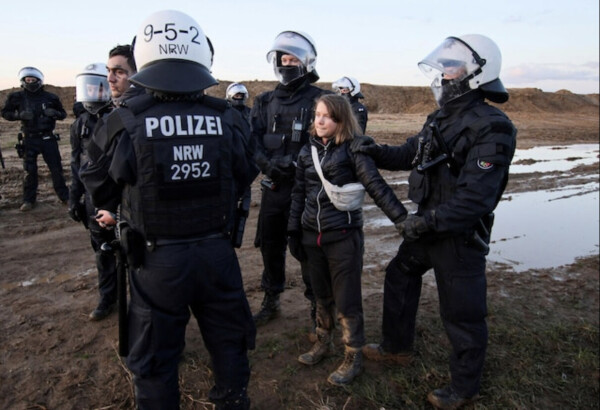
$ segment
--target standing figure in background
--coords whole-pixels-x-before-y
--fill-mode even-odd
[[[227,87],[226,92],[226,99],[232,104],[233,108],[237,109],[241,113],[243,118],[250,124],[250,117],[251,109],[247,105],[249,94],[246,87],[240,83],[232,83]]]
[[[58,142],[59,136],[54,131],[56,121],[65,119],[67,115],[58,96],[44,90],[44,77],[40,70],[34,67],[24,67],[19,72],[18,77],[23,90],[10,93],[2,110],[2,117],[9,121],[21,120],[21,130],[23,137],[21,142],[23,163],[25,174],[23,185],[23,202],[20,208],[22,212],[30,211],[36,203],[38,183],[38,173],[37,158],[40,153],[51,172],[53,187],[61,203],[67,204],[69,193],[65,181]]]
[[[320,95],[330,92],[311,85],[319,79],[316,70],[317,51],[314,40],[307,34],[292,30],[281,32],[275,39],[272,47],[267,54],[267,60],[273,65],[274,73],[279,82],[274,91],[264,92],[255,98],[251,113],[252,137],[256,145],[255,160],[264,176],[261,182],[262,195],[255,244],[261,251],[264,267],[261,284],[265,294],[260,310],[254,316],[255,323],[262,326],[280,313],[280,294],[284,291],[286,278],[285,272],[287,240],[286,228],[288,220],[297,156],[301,148],[308,141],[310,124],[314,116],[314,102]],[[302,277],[306,288],[304,296],[311,301],[311,334],[314,335],[316,307],[305,260],[300,259]]]
[[[364,98],[361,92],[360,83],[354,78],[345,76],[332,83],[332,87],[335,92],[348,98],[363,135],[365,135],[368,118],[368,109],[358,100]]]
[[[98,306],[89,315],[90,320],[97,321],[106,318],[114,309],[117,299],[117,276],[115,255],[111,252],[103,252],[100,247],[104,243],[109,243],[115,239],[115,231],[101,228],[95,217],[96,211],[90,196],[79,176],[80,169],[88,160],[88,147],[98,120],[112,109],[110,103],[111,95],[107,79],[106,64],[102,63],[88,64],[76,78],[76,104],[81,104],[84,110],[76,119],[71,126],[70,132],[71,152],[71,184],[69,188],[69,215],[75,222],[80,222],[89,230],[92,248],[95,254],[98,277],[98,288],[100,295]]]
[[[516,148],[516,130],[509,118],[499,109],[486,103],[486,99],[498,104],[506,102],[509,96],[500,79],[501,55],[499,48],[492,40],[482,35],[474,34],[448,38],[419,63],[420,69],[434,80],[430,86],[440,108],[429,115],[420,133],[398,146],[377,145],[366,137],[354,141],[353,150],[371,155],[381,169],[409,171],[409,198],[418,205],[418,211],[396,226],[404,237],[397,254],[387,266],[385,276],[381,343],[366,345],[362,352],[369,359],[406,364],[411,358],[414,346],[416,317],[421,293],[422,275],[433,268],[438,289],[441,319],[452,348],[450,359],[451,380],[448,386],[429,392],[428,401],[438,409],[456,409],[476,400],[479,395],[488,338],[485,270],[493,219],[493,212],[501,198],[509,178],[509,168]]]

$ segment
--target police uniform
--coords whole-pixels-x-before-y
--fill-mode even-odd
[[[308,130],[314,115],[314,102],[317,97],[328,92],[312,85],[306,80],[291,86],[278,85],[276,89],[257,96],[253,105],[251,117],[252,129],[252,136],[257,146],[255,157],[257,163],[266,178],[263,182],[261,204],[255,245],[261,249],[264,267],[261,284],[266,293],[276,295],[283,292],[285,284],[285,264],[287,240],[287,225],[291,202],[291,193],[294,181],[296,159],[301,148],[308,140]],[[305,296],[314,302],[306,263],[300,260],[303,281],[306,287]]]
[[[25,176],[23,187],[23,199],[24,203],[34,204],[37,198],[38,176],[37,156],[41,154],[51,173],[53,187],[60,200],[66,203],[68,196],[68,189],[65,182],[58,143],[58,136],[54,134],[56,120],[63,120],[67,115],[58,96],[46,91],[42,87],[33,93],[27,90],[17,91],[9,94],[2,110],[2,117],[9,121],[21,120],[21,130],[24,136],[25,151],[23,161]],[[18,114],[22,111],[31,111],[34,118],[27,120],[21,119]],[[52,115],[48,116],[43,112],[48,109],[53,110]]]
[[[485,103],[481,90],[474,90],[446,104],[440,109],[429,115],[421,132],[399,147],[382,146],[376,157],[377,167],[393,170],[411,170],[409,181],[409,198],[418,205],[417,215],[423,216],[430,230],[415,241],[403,240],[397,254],[386,268],[381,348],[388,353],[411,351],[413,347],[416,316],[421,291],[422,275],[433,267],[438,288],[441,318],[453,348],[450,363],[453,389],[463,398],[474,397],[479,391],[488,335],[485,318],[487,314],[485,266],[492,220],[491,214],[500,200],[508,179],[509,167],[516,146],[516,129],[502,111]]]
[[[366,132],[366,128],[368,120],[368,111],[365,105],[362,104],[359,100],[360,96],[350,96],[350,103],[352,107],[353,112],[361,130],[364,136]]]
[[[107,307],[116,303],[117,296],[116,263],[114,254],[110,252],[103,252],[101,248],[102,244],[109,243],[115,239],[115,231],[101,228],[95,218],[96,212],[89,193],[87,192],[79,174],[81,169],[88,161],[88,146],[92,138],[93,131],[98,121],[99,116],[103,115],[108,107],[97,114],[93,114],[85,110],[77,118],[70,128],[71,150],[71,184],[69,188],[69,201],[70,207],[78,207],[82,211],[76,215],[81,219],[85,227],[89,229],[91,244],[96,256],[96,264],[98,272],[98,284],[101,305]],[[80,202],[83,196],[83,203]]]

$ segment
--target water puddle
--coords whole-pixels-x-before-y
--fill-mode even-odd
[[[510,173],[534,173],[565,172],[561,177],[566,186],[550,190],[506,194],[495,211],[496,217],[488,261],[510,264],[516,272],[532,269],[549,268],[572,263],[579,257],[594,255],[599,253],[599,185],[598,174],[582,175],[570,175],[569,171],[577,166],[598,163],[599,144],[576,144],[578,145],[540,147],[524,150],[517,150]],[[382,214],[378,213],[376,218],[367,218],[366,225],[370,227],[391,226],[391,222]],[[588,182],[568,186],[571,176]],[[556,178],[556,175],[543,175],[537,178]]]

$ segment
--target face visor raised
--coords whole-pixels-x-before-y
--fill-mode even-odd
[[[440,107],[460,96],[472,90],[469,83],[470,79],[481,73],[481,67],[485,64],[485,60],[481,59],[472,49],[459,39],[453,37],[449,37],[431,53],[421,61],[418,65],[422,72],[428,77],[432,79],[431,88],[437,102]]]

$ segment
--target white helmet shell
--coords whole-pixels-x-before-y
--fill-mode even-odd
[[[340,92],[340,89],[348,89],[350,95],[354,97],[359,95],[361,90],[360,84],[356,78],[352,77],[345,76],[335,81],[332,85],[332,89],[337,92]]]
[[[34,67],[28,66],[29,67],[24,67],[19,71],[18,76],[20,83],[21,87],[28,91],[32,92],[32,93],[37,91],[43,86],[44,82],[44,77],[41,71]],[[32,77],[37,79],[39,81],[28,83],[25,80],[26,77]]]
[[[154,13],[144,20],[137,32],[134,47],[134,56],[139,72],[130,78],[131,82],[152,90],[177,94],[187,94],[201,91],[217,83],[210,73],[212,61],[212,54],[208,40],[203,31],[196,21],[186,14],[173,10],[167,10]]]
[[[319,78],[316,72],[316,64],[317,54],[315,42],[309,35],[301,31],[295,31],[289,30],[284,31],[277,35],[271,48],[267,55],[267,61],[272,63],[276,77],[283,84],[288,84],[294,79],[307,74],[312,73],[315,80]],[[285,68],[281,64],[281,55],[288,54],[297,58],[301,63],[301,67],[294,73],[285,74]]]
[[[237,103],[241,100],[234,101],[234,96],[237,94],[242,94],[243,98],[240,102],[244,105],[248,98],[248,93],[247,89],[243,84],[239,83],[232,83],[227,87],[226,92],[226,99],[233,103],[235,102]]]
[[[80,74],[76,75],[76,101],[86,103],[105,103],[111,100],[111,94],[109,85],[107,79],[107,71],[105,63],[93,63],[87,65]]]

